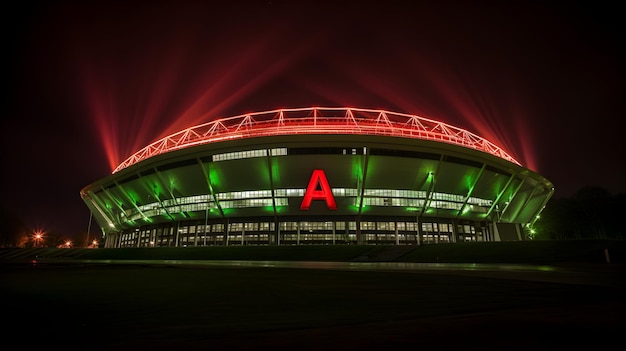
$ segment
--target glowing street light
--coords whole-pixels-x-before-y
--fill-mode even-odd
[[[36,231],[35,230],[33,237],[34,242],[34,246],[37,247],[41,246],[41,242],[43,241],[44,232],[40,230]]]

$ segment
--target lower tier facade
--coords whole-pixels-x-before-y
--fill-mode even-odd
[[[525,240],[524,229],[521,224],[439,218],[407,217],[395,218],[326,218],[313,217],[309,218],[285,218],[278,220],[264,218],[208,219],[204,221],[187,221],[171,222],[149,225],[107,234],[105,238],[105,248],[157,247],[223,246],[252,245],[414,245],[467,242],[515,241]]]

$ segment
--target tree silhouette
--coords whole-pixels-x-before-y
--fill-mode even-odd
[[[28,227],[15,213],[2,206],[0,214],[0,247],[15,247],[19,246],[25,236],[28,236],[32,231]]]
[[[551,199],[542,213],[541,217],[535,224],[534,228],[537,234],[534,238],[539,239],[621,239],[626,237],[625,231],[620,223],[620,217],[626,209],[626,196],[622,194],[612,195],[608,190],[601,187],[590,187],[582,187],[572,198],[565,198]]]

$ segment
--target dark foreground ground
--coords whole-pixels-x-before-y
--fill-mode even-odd
[[[35,263],[1,263],[3,338],[4,344],[29,350],[52,349],[77,350],[440,350],[562,350],[570,349],[605,350],[621,349],[626,337],[626,308],[623,265],[573,265],[554,274],[547,265],[535,271],[467,271],[429,270],[407,271],[372,271],[312,268],[279,268],[273,267],[151,264]]]

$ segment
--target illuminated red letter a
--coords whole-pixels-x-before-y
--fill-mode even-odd
[[[327,207],[331,210],[336,210],[337,206],[331,189],[329,185],[324,171],[316,168],[313,172],[300,207],[301,210],[308,210],[312,200],[325,200]],[[317,188],[319,183],[319,189]]]

